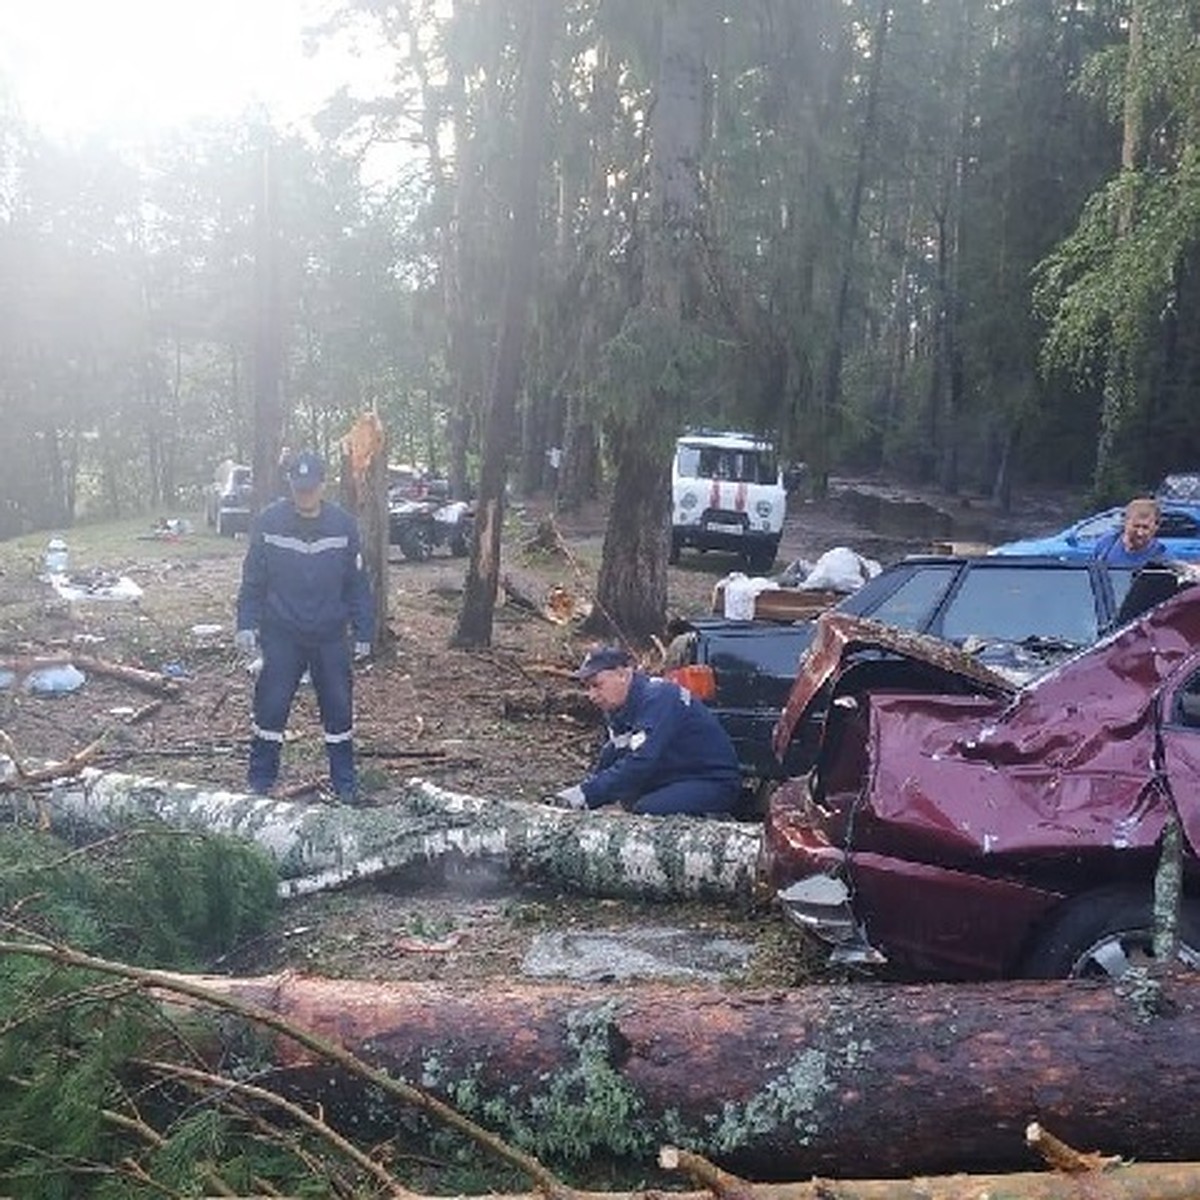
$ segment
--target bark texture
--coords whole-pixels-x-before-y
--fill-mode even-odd
[[[744,898],[749,896],[760,837],[758,826],[683,817],[665,818],[574,812],[518,801],[490,800],[448,791],[414,779],[391,805],[369,808],[298,803],[201,788],[165,780],[87,769],[77,778],[57,780],[49,807],[55,827],[73,837],[78,826],[109,829],[137,820],[160,820],[174,827],[227,833],[257,842],[276,861],[285,895],[297,895],[456,860],[489,861],[517,876],[561,884],[586,894],[662,898]]]
[[[739,1173],[769,1181],[817,1174],[862,1177],[973,1170],[1031,1170],[1037,1163],[1025,1140],[1026,1123],[1036,1120],[1073,1145],[1146,1161],[1200,1157],[1200,983],[1186,977],[1124,990],[1073,982],[992,985],[818,986],[774,993],[650,987],[512,986],[472,992],[429,984],[380,984],[275,977],[204,981],[341,1044],[390,1075],[419,1085],[538,1157],[620,1155],[649,1159],[664,1143],[688,1147]],[[396,1121],[394,1111],[371,1116],[370,1100],[301,1049],[280,1043],[272,1051],[284,1084],[362,1126]]]

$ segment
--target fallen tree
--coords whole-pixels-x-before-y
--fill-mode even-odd
[[[55,780],[49,808],[55,830],[71,838],[83,829],[109,831],[138,821],[159,820],[175,828],[229,833],[259,843],[277,862],[285,895],[297,895],[453,860],[495,863],[515,876],[569,886],[585,894],[667,899],[748,897],[761,833],[758,826],[685,817],[635,817],[618,812],[578,813],[526,802],[481,798],[448,791],[421,780],[411,780],[390,804],[367,808],[297,803],[88,768],[73,778]]]
[[[1034,1117],[1074,1143],[1144,1160],[1200,1157],[1200,982],[1182,975],[1160,983],[1139,975],[1137,986],[1119,990],[1078,981],[966,985],[869,985],[813,986],[771,993],[647,986],[600,989],[570,986],[490,985],[485,989],[294,978],[204,979],[204,986],[336,1041],[391,1077],[414,1082],[532,1154],[558,1160],[591,1156],[646,1157],[664,1143],[684,1144],[733,1170],[762,1179],[804,1178],[815,1173],[864,1177],[959,1170],[1016,1171],[1032,1164],[1021,1133]],[[369,1126],[373,1104],[361,1087],[290,1041],[273,1046],[274,1086]]]
[[[501,1129],[516,1097],[484,1103],[472,1087],[458,1108],[439,1098],[441,1066],[431,1051],[420,1085],[391,1075],[372,1044],[360,1055],[336,1037],[280,1013],[276,991],[246,997],[245,980],[230,986],[111,962],[58,944],[0,941],[0,957],[35,966],[33,971],[5,971],[7,984],[17,984],[0,1037],[8,1061],[19,1064],[0,1114],[11,1115],[14,1088],[22,1100],[40,1096],[53,1110],[15,1142],[5,1141],[2,1167],[9,1182],[118,1175],[165,1194],[237,1194],[230,1180],[246,1178],[245,1140],[284,1152],[258,1158],[252,1182],[255,1194],[281,1195],[278,1185],[303,1184],[305,1195],[320,1179],[339,1194],[378,1194],[421,1200],[393,1171],[416,1166],[404,1125],[404,1112],[419,1112],[442,1129],[470,1140],[482,1153],[522,1175],[537,1191],[507,1195],[496,1200],[653,1200],[659,1189],[610,1193],[580,1191],[530,1149],[542,1123],[560,1120],[573,1100],[575,1136],[589,1127],[579,1119],[595,1099],[577,1086],[542,1108],[535,1125],[516,1126],[514,1141]],[[927,1177],[905,1180],[815,1178],[808,1182],[754,1183],[695,1151],[668,1144],[658,1146],[658,1166],[705,1190],[679,1193],[678,1200],[911,1200],[1171,1200],[1196,1195],[1200,1169],[1195,1162],[1125,1164],[1119,1157],[1078,1149],[1034,1122],[1025,1126],[1024,1141],[1054,1172]],[[278,1040],[279,1056],[357,1081],[372,1091],[372,1113],[294,1102],[270,1085],[274,1073],[258,1068],[248,1080],[237,1052],[229,1061],[235,1072],[203,1068],[203,1048],[217,1028],[227,1040],[241,1021]],[[104,1039],[78,1036],[89,1025],[111,1030],[118,1009],[142,1012],[177,1002],[222,1014],[222,1022],[149,1021],[154,1037],[135,1058],[98,1064],[94,1052],[82,1076],[99,1085],[106,1104],[95,1112],[77,1077],[65,1087],[62,1062],[97,1049]],[[907,1104],[878,1120],[877,1142],[889,1137],[898,1146],[911,1128]],[[606,1118],[635,1132],[645,1130],[648,1116],[637,1107],[608,1104]],[[870,1095],[857,1080],[842,1077],[835,1103],[850,1107]],[[66,1056],[30,1037],[41,1029],[74,1043]],[[1136,1021],[1148,1018],[1143,1001],[1164,995],[1143,988],[1131,1011]],[[362,1147],[376,1123],[387,1129],[369,1153]],[[637,1049],[610,1039],[608,1058]],[[472,1120],[465,1108],[485,1107],[487,1124]],[[697,1067],[709,1066],[703,1045],[691,1057]],[[801,1143],[817,1124],[812,1115],[803,1119]],[[106,1070],[121,1075],[121,1086],[105,1086]],[[61,1154],[62,1137],[69,1135],[74,1154]],[[1126,1115],[1134,1128],[1141,1113],[1132,1105]],[[1187,1097],[1172,1095],[1175,1109],[1185,1111]],[[638,1159],[634,1168],[643,1180],[647,1161]],[[854,1175],[865,1167],[860,1158],[847,1172]],[[205,1153],[194,1153],[201,1128]],[[558,1151],[559,1162],[582,1157]],[[137,1045],[127,1029],[123,1045]]]

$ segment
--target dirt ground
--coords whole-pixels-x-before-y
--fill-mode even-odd
[[[91,669],[83,686],[71,694],[40,698],[13,687],[0,691],[0,728],[24,761],[62,760],[104,735],[96,762],[112,769],[238,788],[243,784],[253,682],[232,649],[232,610],[245,542],[218,538],[194,518],[196,528],[178,537],[156,537],[145,522],[68,532],[73,578],[126,576],[144,590],[140,601],[59,599],[39,574],[46,534],[0,544],[0,659],[72,653],[168,673],[180,679],[180,694],[150,711],[152,695]],[[583,775],[597,743],[598,723],[553,699],[576,691],[569,677],[586,644],[570,627],[553,624],[510,602],[497,610],[492,648],[475,653],[449,649],[466,564],[440,551],[425,564],[394,558],[389,567],[389,640],[379,657],[356,674],[356,742],[364,791],[379,804],[402,779],[419,776],[453,790],[534,802]],[[797,968],[793,948],[780,956],[777,918],[693,907],[646,909],[505,887],[494,880],[458,880],[452,886],[420,887],[409,882],[289,901],[273,934],[219,966],[248,973],[282,968],[374,978],[443,979],[515,976],[537,930],[607,929],[651,923],[750,939],[757,949],[754,970],[762,981],[786,983]],[[776,567],[842,544],[886,563],[940,539],[996,540],[1060,526],[1071,505],[1062,496],[1030,500],[1002,521],[979,500],[943,501],[864,481],[842,481],[826,501],[794,503]],[[541,600],[554,584],[585,600],[593,592],[606,517],[601,507],[557,519],[567,553],[531,549],[545,505],[514,506],[505,533],[505,571],[523,594]],[[322,788],[324,754],[313,696],[302,687],[290,724],[280,789],[300,801],[329,802]],[[670,608],[678,616],[708,611],[714,583],[738,564],[728,556],[687,553],[670,574]]]

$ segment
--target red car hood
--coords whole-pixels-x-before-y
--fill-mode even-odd
[[[869,807],[880,823],[932,835],[962,851],[1015,852],[1095,846],[1153,846],[1167,814],[1167,776],[1160,770],[1158,697],[1175,668],[1200,648],[1200,590],[1191,587],[1020,690],[948,645],[838,613],[822,615],[814,645],[775,734],[780,746],[826,682],[836,682],[847,652],[875,648],[912,659],[947,675],[969,683],[974,696],[879,692],[870,697],[867,778],[861,781]],[[1197,791],[1195,756],[1185,754],[1174,763],[1184,778],[1172,778],[1186,835],[1193,846],[1200,845],[1200,806],[1187,803]]]

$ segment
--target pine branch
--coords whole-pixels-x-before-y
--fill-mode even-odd
[[[177,994],[237,1015],[291,1039],[378,1088],[383,1093],[418,1108],[472,1140],[504,1162],[525,1173],[549,1200],[570,1200],[576,1194],[536,1159],[513,1147],[445,1103],[415,1087],[374,1068],[344,1048],[254,1004],[222,996],[179,975],[131,966],[92,956],[64,946],[42,943],[0,941],[0,955],[26,956],[130,980],[143,989]]]

